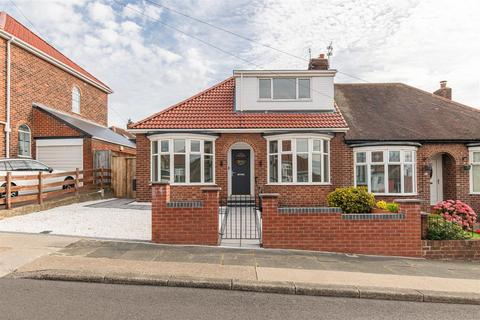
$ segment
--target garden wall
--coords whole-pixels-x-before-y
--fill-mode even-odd
[[[476,240],[422,240],[422,251],[423,257],[428,259],[449,260],[461,260],[480,261],[480,241]]]
[[[219,195],[220,188],[216,187],[198,187],[199,191],[202,195],[202,199],[192,199],[170,201],[170,196],[171,192],[169,183],[152,183],[152,241],[157,243],[180,244],[211,245],[218,245],[219,241],[218,225]]]
[[[278,194],[262,194],[262,240],[264,248],[274,248],[297,249],[378,255],[422,257],[420,210],[420,201],[406,199],[396,200],[400,205],[400,214],[343,214],[338,210],[322,208],[278,208]]]

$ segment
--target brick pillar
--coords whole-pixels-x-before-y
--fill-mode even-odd
[[[203,213],[205,220],[209,222],[206,226],[207,230],[205,230],[207,238],[205,241],[205,244],[214,245],[218,245],[220,242],[220,236],[218,227],[219,223],[219,193],[221,189],[220,187],[206,187],[201,189],[203,196]]]
[[[409,256],[422,256],[422,244],[421,209],[421,200],[417,199],[397,199],[393,201],[399,204],[399,212],[405,214],[405,218],[407,238],[408,245],[410,252]]]
[[[275,220],[278,213],[278,203],[279,193],[265,193],[259,195],[262,200],[262,245],[266,248],[270,247],[274,247],[275,243],[275,238],[279,236],[275,230]]]
[[[162,224],[160,217],[160,215],[166,212],[167,204],[170,200],[170,187],[169,183],[163,182],[151,182],[152,203],[151,216],[152,222],[151,226],[152,236],[152,242],[160,242],[160,236]]]

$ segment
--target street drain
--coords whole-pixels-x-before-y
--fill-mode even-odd
[[[53,231],[51,230],[47,230],[40,232],[40,234],[49,234]]]

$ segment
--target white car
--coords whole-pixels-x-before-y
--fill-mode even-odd
[[[61,175],[49,178],[48,173],[61,173],[66,171],[56,170],[36,160],[30,159],[7,158],[0,160],[0,165],[1,187],[6,187],[6,178],[7,172],[11,172],[12,178],[12,186],[31,186],[38,185],[38,179],[20,180],[15,178],[19,176],[32,175],[36,175],[40,172],[44,172],[45,176],[42,180],[42,184],[46,184],[51,183],[65,181],[64,185],[46,188],[42,190],[46,192],[49,191],[65,189],[75,187],[72,183],[75,178],[71,175]],[[13,197],[20,195],[38,193],[35,189],[28,190],[14,191],[10,194]],[[0,196],[2,197],[6,196],[4,191]]]

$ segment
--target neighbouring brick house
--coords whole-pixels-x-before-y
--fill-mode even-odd
[[[135,154],[135,144],[124,136],[116,133],[108,128],[108,94],[113,93],[110,88],[6,13],[0,12],[0,102],[0,157],[22,157],[39,159],[56,169],[71,170],[77,167],[84,169],[92,169],[95,150],[108,150],[120,154]]]
[[[379,199],[419,198],[422,202],[422,208],[426,211],[433,204],[445,199],[460,199],[480,210],[480,111],[450,100],[452,91],[442,81],[440,90],[433,94],[399,83],[357,84],[334,84],[335,70],[329,69],[328,60],[322,57],[311,60],[308,70],[286,70],[270,71],[236,70],[232,77],[186,100],[153,115],[130,126],[137,138],[137,196],[139,201],[150,201],[150,181],[167,181],[171,183],[171,199],[202,198],[201,187],[207,185],[219,185],[221,197],[238,194],[279,193],[279,206],[326,206],[326,195],[337,187],[356,185],[366,186]]]

